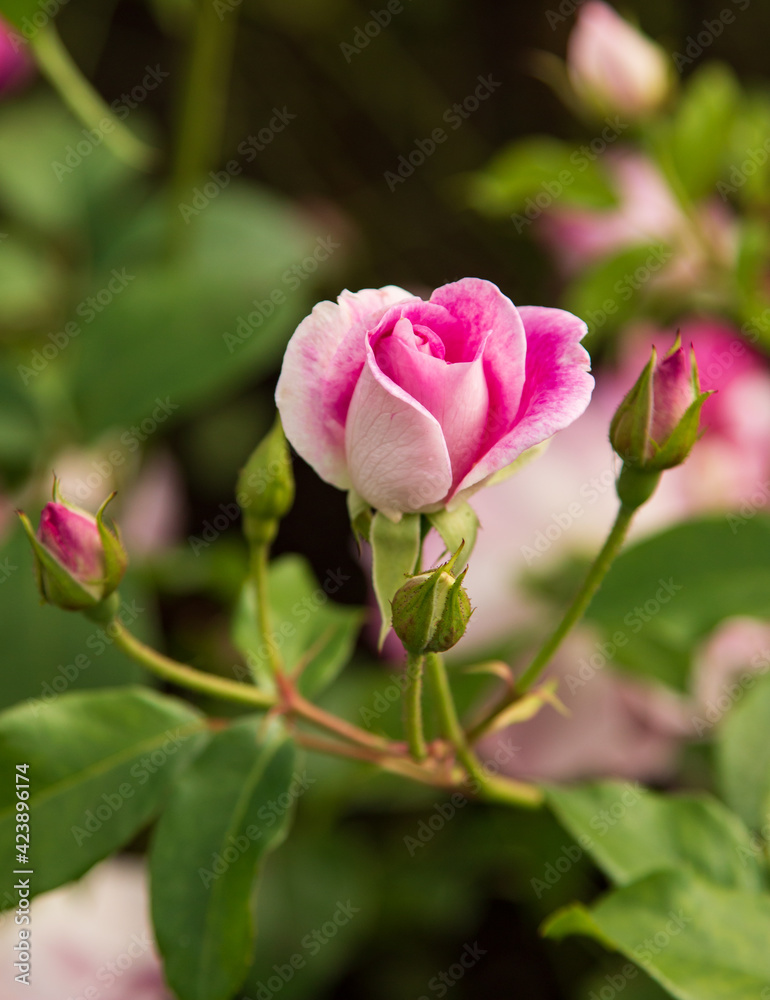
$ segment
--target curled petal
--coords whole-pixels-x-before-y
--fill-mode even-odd
[[[490,475],[504,468],[528,450],[567,426],[583,413],[589,403],[594,382],[589,372],[591,358],[579,342],[586,332],[586,323],[564,310],[540,307],[520,307],[518,311],[525,328],[527,341],[526,378],[513,428],[493,445],[459,485],[457,493],[479,484]]]
[[[311,314],[300,325],[288,344],[276,392],[276,400],[286,435],[297,452],[327,481],[342,489],[351,487],[345,456],[345,424],[354,389],[365,363],[365,333],[378,323],[381,316],[394,303],[415,298],[395,285],[379,289],[367,289],[354,293],[343,291],[336,303],[325,301],[315,306]]]
[[[439,505],[451,487],[452,475],[450,458],[440,424],[432,414],[379,369],[371,345],[367,344],[367,363],[356,386],[350,406],[346,438],[347,460],[353,487],[359,495],[391,518],[397,519],[401,513],[412,512]]]

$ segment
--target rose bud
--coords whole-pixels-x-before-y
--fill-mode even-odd
[[[672,74],[664,51],[616,13],[614,9],[600,0],[590,0],[581,9],[568,41],[567,52],[567,68],[572,85],[579,98],[590,108],[601,115],[618,114],[634,119],[645,117],[662,106],[672,89]]]
[[[701,392],[694,349],[685,352],[678,335],[675,344],[659,363],[653,346],[650,360],[637,381],[621,403],[610,425],[610,440],[613,448],[631,471],[654,474],[656,483],[658,473],[683,463],[699,436],[699,423],[701,408],[711,392]]]
[[[535,307],[517,307],[490,281],[468,278],[438,288],[427,302],[397,287],[341,293],[337,303],[321,302],[298,327],[287,348],[275,396],[288,441],[322,478],[341,489],[354,490],[361,499],[396,522],[406,512],[431,512],[458,505],[526,452],[575,420],[587,407],[593,386],[587,353],[579,343],[587,330],[583,321],[563,310]]]
[[[7,22],[0,18],[0,99],[8,93],[22,85],[32,75],[34,64],[24,47],[26,43],[20,34],[17,34]]]
[[[243,512],[243,531],[251,545],[268,545],[277,533],[279,521],[288,513],[294,501],[295,489],[290,455],[280,419],[276,419],[273,427],[256,448],[239,475],[236,491],[236,499]]]
[[[104,502],[95,516],[62,500],[55,481],[54,486],[54,501],[46,505],[42,511],[37,535],[25,514],[19,510],[20,518],[33,547],[39,589],[44,600],[61,608],[72,610],[89,610],[99,605],[115,591],[123,576],[127,563],[127,557],[118,536],[106,527],[103,521],[103,513],[113,494]]]
[[[417,655],[428,652],[442,652],[451,648],[462,638],[472,612],[468,596],[462,586],[467,568],[455,579],[451,572],[452,567],[463,546],[461,546],[448,562],[431,571],[411,577],[395,594],[392,604],[392,617],[394,630],[407,651]]]

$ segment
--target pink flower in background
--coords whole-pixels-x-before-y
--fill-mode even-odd
[[[664,348],[674,333],[640,326],[627,332],[617,368],[600,370],[591,404],[581,418],[554,439],[545,454],[506,481],[478,495],[473,501],[482,526],[465,583],[475,610],[462,645],[463,655],[492,646],[516,628],[548,629],[552,616],[521,584],[522,573],[547,571],[574,552],[593,555],[602,543],[618,506],[613,482],[620,467],[608,439],[608,426],[615,410],[647,361],[652,343]],[[656,780],[671,774],[681,742],[699,736],[691,724],[695,713],[713,702],[730,672],[747,666],[763,641],[766,648],[769,626],[736,623],[709,643],[694,674],[694,700],[689,706],[654,685],[617,674],[609,663],[586,684],[569,686],[567,679],[581,656],[594,651],[595,634],[581,629],[558,658],[551,674],[560,680],[558,693],[572,714],[566,720],[547,707],[532,721],[515,728],[513,741],[522,748],[512,764],[514,774],[553,780],[610,775]],[[682,339],[694,344],[703,390],[717,390],[704,404],[701,420],[705,433],[682,466],[665,473],[655,494],[639,513],[631,534],[635,539],[693,515],[733,510],[748,502],[751,512],[770,501],[770,373],[766,360],[748,345],[736,330],[720,320],[693,318],[681,323]]]
[[[31,77],[34,65],[26,49],[26,44],[20,34],[16,33],[7,22],[0,18],[0,98],[18,87]]]
[[[586,330],[584,322],[566,311],[536,307],[517,308],[493,283],[469,277],[435,290],[428,303],[397,287],[341,293],[337,304],[323,301],[300,325],[288,345],[275,397],[288,440],[325,480],[342,489],[353,489],[366,501],[396,520],[405,512],[435,510],[463,499],[528,450],[575,420],[586,408],[592,389],[588,355],[579,343]]]
[[[662,106],[671,89],[672,75],[668,60],[663,50],[617,14],[613,8],[600,0],[590,0],[579,9],[575,25],[568,40],[567,65],[570,80],[578,96],[591,108],[601,114],[619,113],[635,119],[646,115]]]
[[[695,283],[703,271],[705,250],[701,241],[693,234],[691,222],[682,211],[665,179],[652,161],[639,153],[612,151],[602,159],[618,201],[617,206],[604,209],[589,209],[572,206],[558,206],[546,212],[538,222],[540,236],[568,275],[602,259],[632,247],[663,243],[671,246],[674,256],[661,273],[652,279],[677,286]],[[697,206],[698,220],[711,252],[728,264],[734,257],[736,246],[736,229],[733,217],[725,206],[715,199]]]
[[[697,665],[694,688],[694,709],[690,720],[696,737],[707,738],[708,733],[734,705],[749,696],[753,686],[746,683],[747,678],[756,673],[766,673],[770,664],[770,624],[745,617],[736,617],[723,621],[696,655]]]
[[[570,638],[545,676],[559,681],[557,694],[570,713],[566,717],[547,705],[533,718],[506,731],[505,736],[519,748],[506,770],[511,776],[542,781],[567,781],[600,777],[633,778],[646,781],[662,781],[673,774],[683,741],[690,735],[689,712],[683,702],[670,692],[644,681],[620,676],[607,666],[583,681],[578,672],[582,656],[588,658],[597,651],[589,632],[581,630]],[[493,755],[498,735],[485,738],[481,747],[482,758]]]
[[[173,995],[165,986],[149,918],[149,904],[145,868],[140,861],[126,857],[109,860],[96,867],[81,880],[34,899],[31,908],[32,972],[29,986],[15,982],[13,945],[18,942],[19,929],[10,912],[4,914],[0,923],[0,972],[2,976],[4,1000],[63,1000],[81,998],[92,1000],[173,1000]]]
[[[602,543],[618,507],[614,484],[619,467],[607,434],[613,414],[649,359],[651,346],[666,347],[674,333],[643,325],[628,330],[621,344],[618,366],[600,370],[590,406],[579,420],[554,438],[543,455],[509,479],[475,496],[473,502],[482,524],[466,583],[475,611],[462,648],[485,646],[514,627],[531,620],[535,606],[517,582],[524,571],[538,571],[574,552],[593,554]],[[751,499],[770,481],[770,369],[766,361],[730,326],[720,320],[692,318],[681,323],[681,339],[694,345],[703,391],[718,390],[704,402],[701,418],[704,434],[683,465],[665,473],[652,499],[640,510],[632,529],[632,537],[639,537],[695,514],[730,510]],[[766,490],[762,505],[770,502],[770,490]]]

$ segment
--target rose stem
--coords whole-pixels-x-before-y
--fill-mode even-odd
[[[527,668],[515,683],[514,688],[488,715],[469,731],[468,736],[472,743],[486,732],[498,715],[529,690],[539,677],[566,636],[583,615],[622,546],[632,519],[635,509],[621,504],[613,526],[602,548],[590,568],[581,586],[556,629],[545,641]]]
[[[272,674],[276,675],[281,672],[282,666],[279,654],[270,628],[269,613],[268,580],[268,547],[265,543],[251,546],[250,565],[251,579],[255,588],[257,620],[257,625],[262,643],[267,650],[268,663]]]
[[[424,733],[422,707],[422,698],[424,655],[408,653],[407,670],[408,686],[405,692],[404,700],[405,718],[405,730],[410,753],[415,760],[421,761],[427,757],[427,750]]]
[[[263,691],[253,686],[203,672],[180,663],[152,649],[134,636],[117,620],[113,620],[110,629],[116,645],[133,659],[164,680],[202,693],[262,709],[280,707],[282,703],[277,695]],[[287,695],[284,690],[285,701],[282,706],[285,714],[295,716],[357,744],[381,752],[395,752],[399,747],[330,713],[307,701],[299,692],[293,691]]]

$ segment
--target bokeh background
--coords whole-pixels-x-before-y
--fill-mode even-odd
[[[468,274],[489,278],[518,304],[566,305],[568,280],[534,226],[518,233],[507,211],[480,211],[472,182],[508,144],[531,134],[561,138],[571,149],[593,136],[544,81],[540,51],[563,56],[577,3],[405,0],[363,48],[360,34],[387,5],[337,0],[222,0],[215,20],[227,29],[196,44],[192,1],[70,0],[54,16],[64,46],[104,99],[121,107],[154,67],[157,79],[125,123],[159,152],[150,171],[135,170],[86,136],[54,87],[37,73],[3,96],[0,108],[0,556],[2,621],[0,707],[55,692],[147,679],[109,647],[68,677],[68,666],[88,645],[89,625],[37,602],[29,558],[11,511],[18,505],[36,513],[47,497],[54,469],[72,498],[92,510],[115,487],[114,516],[122,527],[133,562],[124,592],[141,607],[136,630],[181,659],[231,676],[242,660],[229,635],[229,616],[246,564],[232,495],[237,472],[273,419],[272,396],[284,344],[313,303],[349,289],[397,284],[419,293]],[[575,897],[591,898],[604,882],[582,857],[544,891],[532,887],[571,842],[551,818],[468,805],[418,849],[405,843],[437,811],[430,795],[384,779],[373,782],[349,765],[311,757],[312,788],[301,800],[291,840],[268,862],[259,902],[260,936],[253,970],[239,997],[264,997],[268,977],[348,898],[360,911],[279,991],[282,998],[503,997],[586,999],[600,994],[621,963],[586,941],[544,942],[535,930],[545,916]],[[636,690],[601,701],[603,740],[622,742],[632,730],[644,744],[587,765],[584,772],[636,775],[662,785],[708,783],[698,747],[671,754],[686,728],[670,705],[629,709]],[[304,552],[321,581],[331,569],[346,578],[334,600],[366,606],[367,584],[351,539],[344,498],[296,460],[297,502],[281,529],[275,552]],[[723,60],[746,86],[765,87],[770,7],[755,0],[684,71],[685,78],[707,60]],[[726,1],[626,3],[622,10],[671,53],[722,11]],[[494,596],[521,626],[520,593],[498,589],[524,576],[514,485],[485,515],[496,531],[516,539]],[[379,660],[365,631],[347,681],[331,701],[354,712],[387,685],[388,663]],[[559,511],[558,476],[575,456],[583,429],[548,465],[550,479],[521,487],[532,538],[544,523],[531,516],[533,502]],[[404,156],[443,125],[449,137],[405,179],[387,181]],[[568,593],[582,555],[540,583],[539,605]],[[617,360],[624,331],[609,327],[590,341],[597,369]],[[189,96],[189,58],[194,47],[215,64],[205,86]],[[452,129],[445,116],[475,92],[481,77],[495,88]],[[627,1000],[654,1000],[664,994],[641,974],[623,988]],[[476,644],[516,651],[528,638],[476,633]],[[195,124],[185,132],[185,115],[199,121],[204,153],[195,161]],[[739,324],[747,315],[719,307],[714,322]],[[653,319],[666,328],[682,314],[669,304]],[[467,946],[485,953],[467,969],[457,965]],[[187,158],[174,153],[180,131],[193,136]],[[606,490],[596,520],[611,515],[611,491]],[[612,468],[606,446],[591,474]],[[53,908],[48,919],[63,930],[67,911]],[[453,967],[449,984],[433,978]],[[220,173],[234,159],[238,176]],[[130,851],[142,854],[146,835]]]

